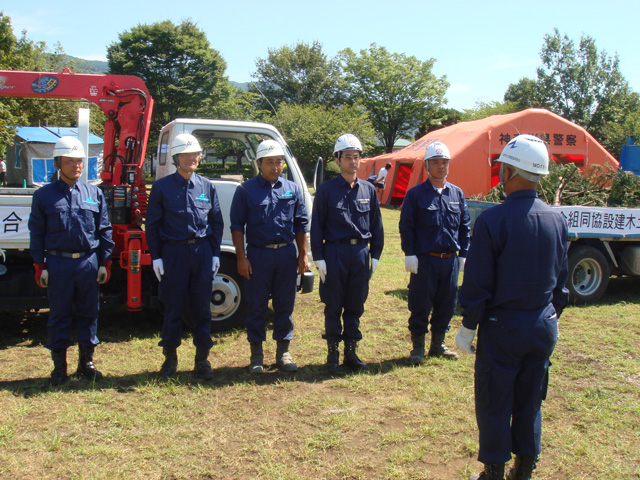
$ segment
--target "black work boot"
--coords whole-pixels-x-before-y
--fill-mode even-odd
[[[536,466],[537,458],[518,455],[516,454],[513,467],[510,470],[507,475],[507,480],[530,480],[532,477],[532,473]]]
[[[250,364],[248,368],[249,372],[253,374],[262,374],[264,371],[263,360],[264,362],[263,351],[263,345],[261,341],[257,342],[250,342],[251,355],[250,360]]]
[[[214,378],[214,374],[209,361],[208,362],[209,351],[211,350],[207,349],[197,348],[196,351],[194,367],[193,373],[196,378],[204,380],[210,380]]]
[[[494,464],[484,464],[484,471],[478,475],[474,475],[470,476],[469,480],[504,480],[504,473],[505,463],[496,463]]]
[[[297,365],[293,362],[292,357],[289,351],[290,340],[277,340],[276,363],[279,370],[283,372],[296,372],[298,369]]]
[[[103,376],[101,372],[97,370],[97,369],[93,363],[93,356],[95,347],[94,345],[86,346],[79,345],[79,360],[77,374],[79,377],[83,377],[88,380],[100,380]]]
[[[52,385],[59,385],[63,383],[68,379],[67,372],[67,348],[59,348],[57,349],[51,349],[51,356],[54,364],[54,368],[50,375]]]
[[[411,338],[413,346],[413,349],[410,353],[410,362],[414,364],[419,364],[424,360],[425,352],[425,333],[421,333],[411,332]]]
[[[362,370],[367,370],[368,368],[367,364],[360,360],[356,353],[357,347],[357,341],[351,340],[345,340],[344,356],[344,360],[343,365],[350,369],[355,371]]]
[[[446,346],[444,342],[446,334],[444,333],[437,333],[431,332],[431,341],[430,348],[428,354],[429,356],[442,357],[450,359],[458,359],[458,355],[454,352],[450,351]]]
[[[336,373],[339,369],[339,342],[332,340],[327,340],[328,352],[326,366],[327,370],[331,373]]]
[[[175,347],[163,347],[163,353],[165,360],[162,365],[160,371],[160,376],[164,379],[168,379],[174,377],[176,374],[178,365],[177,350]]]

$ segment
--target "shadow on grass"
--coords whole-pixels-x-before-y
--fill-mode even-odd
[[[175,378],[167,380],[159,378],[157,371],[147,371],[131,375],[115,376],[103,371],[106,375],[101,381],[93,382],[70,375],[68,381],[59,386],[54,386],[49,383],[49,377],[42,377],[0,382],[0,390],[11,392],[15,395],[27,398],[54,391],[71,393],[95,390],[101,391],[112,390],[122,393],[138,393],[146,388],[187,387],[214,390],[244,384],[263,386],[286,383],[317,383],[360,375],[378,375],[388,373],[398,368],[412,367],[407,358],[396,358],[368,364],[369,370],[358,372],[351,371],[342,366],[339,372],[331,374],[326,371],[324,364],[311,364],[302,366],[296,373],[283,373],[278,371],[275,365],[266,365],[265,373],[258,375],[250,374],[245,366],[239,367],[226,367],[214,368],[214,379],[206,381],[195,379],[190,370],[180,370]]]
[[[107,310],[101,311],[98,323],[98,338],[103,341],[115,342],[131,340],[133,338],[149,338],[159,333],[162,323],[162,317],[158,310],[149,309],[139,312],[131,312],[124,310]],[[0,328],[2,332],[0,339],[0,349],[5,349],[14,346],[39,347],[45,345],[47,341],[47,323],[49,315],[48,310],[33,311],[11,310],[0,313]],[[70,328],[71,339],[75,341],[76,328],[74,320]]]

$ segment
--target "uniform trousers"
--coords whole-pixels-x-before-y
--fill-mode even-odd
[[[507,462],[511,457],[511,452],[522,456],[535,457],[541,452],[541,404],[547,393],[549,360],[557,342],[558,324],[553,305],[533,311],[506,311],[494,312],[479,324],[475,369],[475,393],[476,415],[480,435],[478,460],[485,464]]]
[[[162,258],[165,273],[159,285],[159,295],[164,307],[164,318],[159,345],[164,347],[177,348],[181,343],[183,317],[188,302],[190,317],[192,325],[193,341],[196,348],[210,349],[213,344],[210,334],[212,320],[210,306],[213,283],[211,244],[206,240],[191,244],[176,244],[162,243]]]
[[[99,341],[96,335],[99,309],[99,285],[97,281],[98,261],[96,251],[76,259],[51,255],[47,255],[47,267],[49,278],[47,292],[50,309],[49,319],[47,323],[48,337],[47,348],[52,349],[68,348],[72,344],[69,332],[69,328],[72,322],[74,306],[76,315],[78,344],[82,346],[97,345]]]
[[[251,279],[244,279],[244,291],[246,296],[248,310],[245,320],[248,342],[261,342],[266,340],[266,315],[270,296],[274,312],[273,326],[273,340],[291,340],[293,336],[293,327],[292,314],[294,307],[297,288],[297,255],[294,243],[287,246],[275,249],[259,247],[251,245],[247,246],[247,258],[251,264],[252,272]]]
[[[449,323],[455,311],[458,286],[458,276],[459,268],[456,254],[446,259],[426,254],[422,254],[418,256],[418,274],[410,274],[410,282],[408,288],[408,307],[411,313],[409,319],[409,330],[414,333],[421,334],[427,333],[429,329],[429,315],[432,310],[430,322],[432,333],[446,333],[449,329]]]
[[[364,312],[364,305],[368,296],[370,272],[369,251],[368,245],[364,243],[353,245],[346,243],[333,243],[329,242],[324,244],[324,259],[326,263],[327,273],[325,281],[320,283],[319,291],[321,300],[325,305],[325,333],[322,338],[334,341],[347,340],[358,341],[362,339],[362,334],[359,327],[360,323],[360,318]]]

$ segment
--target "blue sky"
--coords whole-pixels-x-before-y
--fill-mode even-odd
[[[535,78],[544,36],[557,28],[577,43],[583,33],[594,38],[598,49],[620,56],[622,73],[635,91],[640,91],[640,25],[638,21],[640,7],[636,0],[582,1],[564,0],[539,0],[524,2],[452,0],[448,1],[410,0],[393,2],[376,0],[308,1],[262,0],[218,1],[185,0],[178,2],[140,0],[134,1],[113,0],[109,2],[71,0],[63,2],[13,2],[0,8],[10,17],[16,34],[26,28],[28,39],[46,42],[50,48],[59,41],[67,54],[88,59],[106,59],[106,47],[119,39],[117,35],[137,25],[169,19],[177,23],[189,17],[206,33],[212,47],[219,51],[227,62],[227,77],[236,82],[250,82],[257,58],[266,58],[268,50],[303,42],[319,41],[328,57],[347,47],[356,51],[366,48],[374,42],[390,51],[414,56],[421,60],[435,58],[434,74],[445,75],[451,86],[447,92],[448,106],[459,109],[472,108],[477,101],[501,101],[507,86],[525,76]]]

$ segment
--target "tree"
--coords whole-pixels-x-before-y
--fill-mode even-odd
[[[315,40],[312,44],[301,42],[292,47],[284,46],[277,49],[269,49],[267,59],[257,59],[256,65],[257,71],[251,76],[257,81],[250,86],[251,90],[260,95],[260,107],[264,109],[277,108],[281,102],[303,105],[307,104],[330,105],[340,105],[343,100],[339,82],[340,76],[340,71],[336,60],[330,59],[322,52],[322,45]]]
[[[513,104],[517,110],[514,111],[519,111],[531,108],[545,108],[549,107],[545,103],[542,97],[543,93],[538,82],[526,77],[522,77],[517,84],[510,84],[504,96],[504,102]]]
[[[439,107],[432,112],[429,112],[423,119],[414,137],[415,141],[432,131],[456,124],[463,120],[463,116],[462,112],[452,108]]]
[[[311,179],[318,156],[322,156],[328,163],[333,156],[333,147],[337,138],[344,133],[352,133],[360,139],[363,145],[365,155],[375,142],[375,132],[362,108],[345,105],[338,108],[333,108],[315,104],[302,105],[281,103],[278,109],[277,117],[272,119],[272,123],[276,124],[282,132],[298,161],[307,179]]]
[[[469,121],[482,119],[494,115],[506,114],[515,112],[520,110],[514,103],[508,102],[499,102],[495,101],[485,102],[477,101],[473,109],[465,109],[462,116],[462,121]]]
[[[439,107],[444,103],[444,96],[449,85],[444,76],[437,78],[432,72],[435,59],[421,61],[412,56],[388,52],[385,47],[380,47],[373,43],[368,50],[361,50],[358,56],[349,47],[339,53],[339,59],[344,72],[344,77],[351,102],[362,104],[368,112],[372,125],[384,144],[386,152],[391,152],[396,139],[404,137],[411,138],[423,119],[426,110]]]
[[[196,116],[203,106],[226,100],[228,81],[224,75],[226,63],[219,53],[211,48],[205,34],[190,20],[184,20],[179,26],[168,20],[149,25],[141,24],[119,35],[119,41],[110,45],[106,51],[110,73],[134,75],[142,77],[155,101],[152,131],[158,131],[162,125],[178,117]]]

